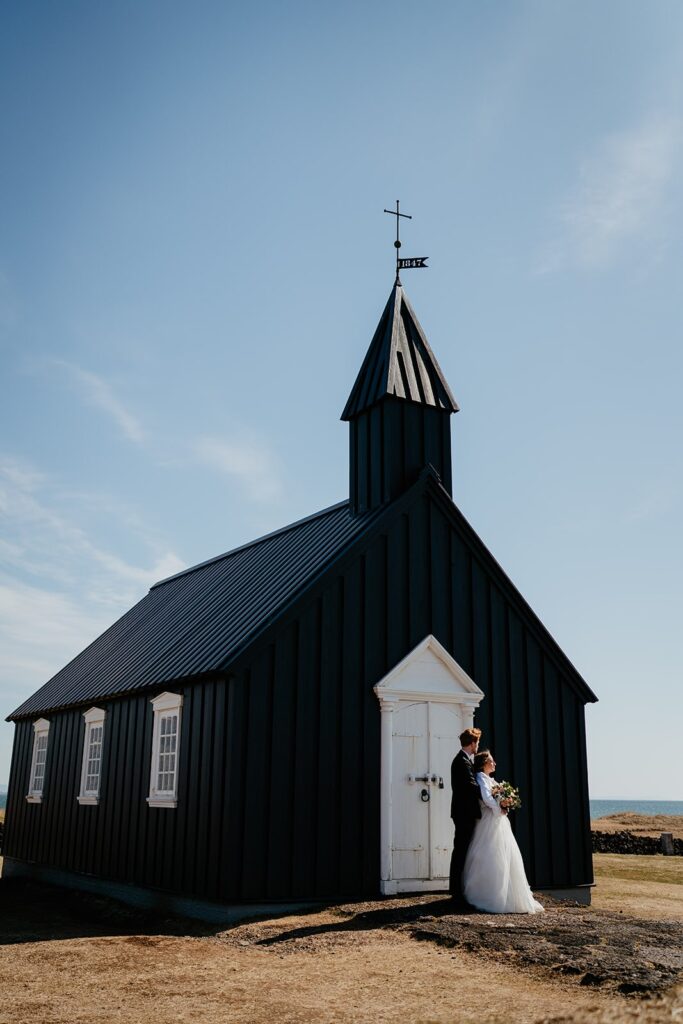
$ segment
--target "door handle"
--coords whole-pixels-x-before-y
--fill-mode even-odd
[[[438,784],[438,789],[444,789],[444,784],[443,777],[437,775],[433,773],[426,773],[423,775],[418,776],[412,775],[408,775],[407,780],[409,783],[422,782],[428,784]]]

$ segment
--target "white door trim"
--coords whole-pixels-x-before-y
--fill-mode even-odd
[[[392,894],[404,891],[428,891],[442,888],[442,881],[433,879],[409,880],[392,878],[392,850],[393,820],[392,813],[393,715],[403,702],[433,702],[459,705],[465,729],[473,724],[475,711],[484,696],[483,692],[431,633],[390,671],[374,688],[380,706],[381,722],[380,833],[380,886],[382,894]],[[430,848],[429,859],[431,872],[432,852]]]

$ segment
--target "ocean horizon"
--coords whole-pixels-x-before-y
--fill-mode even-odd
[[[683,816],[683,801],[645,800],[596,800],[590,799],[590,813],[591,819],[596,819],[619,813],[630,812],[651,816],[656,815],[676,815]]]

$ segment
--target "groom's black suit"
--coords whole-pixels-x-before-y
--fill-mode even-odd
[[[450,873],[450,893],[456,899],[464,899],[462,888],[462,874],[467,853],[476,822],[481,816],[479,787],[476,781],[472,762],[462,748],[454,758],[451,767],[451,777],[452,795],[451,814],[455,827],[455,834]]]

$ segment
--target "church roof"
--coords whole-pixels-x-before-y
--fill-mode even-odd
[[[281,612],[290,601],[375,521],[378,515],[352,516],[348,502],[342,502],[250,543],[181,572],[152,586],[148,594],[10,715],[8,720],[61,709],[220,669]]]
[[[384,397],[392,396],[457,413],[459,408],[415,314],[400,283],[395,283],[341,417],[342,420],[349,420]]]

